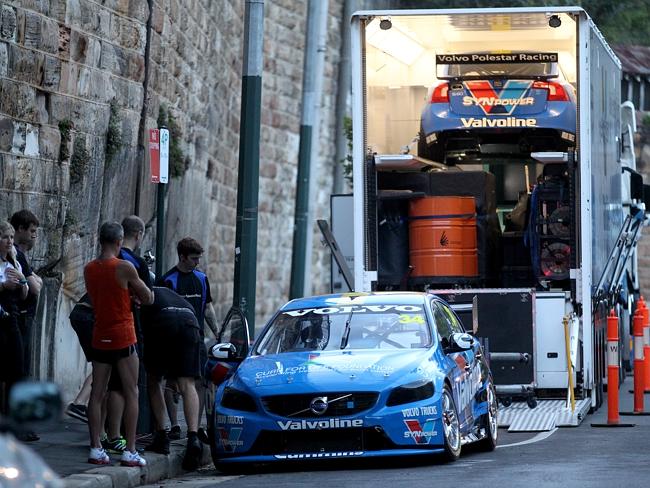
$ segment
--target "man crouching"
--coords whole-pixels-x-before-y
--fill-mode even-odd
[[[155,300],[152,304],[141,308],[144,343],[144,363],[147,376],[147,386],[156,426],[153,441],[145,449],[150,451],[169,455],[169,440],[164,429],[165,421],[164,380],[176,380],[183,399],[183,405],[187,429],[187,447],[182,466],[184,470],[192,471],[198,468],[202,452],[202,446],[197,436],[199,403],[195,380],[201,376],[200,347],[202,347],[199,326],[191,304],[171,289],[163,287],[154,287]]]

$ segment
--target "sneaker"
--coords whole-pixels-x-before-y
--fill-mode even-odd
[[[122,466],[137,467],[145,467],[147,464],[146,460],[140,456],[138,452],[132,452],[127,449],[125,449],[121,457],[120,463]]]
[[[22,441],[23,442],[31,442],[38,441],[41,437],[33,431],[25,431],[20,433],[17,436],[18,440]]]
[[[106,439],[102,439],[102,447],[107,451],[111,453],[117,454],[121,454],[125,451],[126,447],[126,441],[124,437],[121,436],[112,440]]]
[[[152,442],[145,446],[145,450],[148,451],[166,455],[170,453],[170,444],[169,440],[165,431],[158,431],[154,434]]]
[[[66,409],[65,413],[69,416],[79,420],[85,423],[88,423],[87,411],[87,407],[84,405],[70,403]]]
[[[203,447],[196,435],[192,436],[188,436],[187,442],[187,446],[184,458],[182,462],[182,468],[187,471],[194,471],[198,469],[202,455]]]
[[[176,426],[171,427],[167,435],[170,440],[179,440],[181,437],[181,429],[179,425],[174,425]]]
[[[102,448],[90,448],[90,450],[88,458],[88,462],[92,464],[101,465],[110,465],[111,461],[106,451]]]

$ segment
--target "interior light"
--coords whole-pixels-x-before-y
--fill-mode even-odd
[[[548,25],[553,28],[559,28],[561,24],[561,20],[559,16],[555,14],[554,14],[549,17]]]
[[[413,64],[418,57],[423,53],[424,49],[419,43],[410,36],[402,31],[395,24],[388,30],[382,29],[379,22],[372,22],[367,26],[366,33],[366,39],[369,44],[407,65]]]

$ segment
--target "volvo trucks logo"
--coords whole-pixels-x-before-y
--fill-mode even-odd
[[[327,397],[317,397],[312,399],[310,403],[310,411],[314,414],[319,416],[324,414],[327,411],[328,405]]]
[[[449,243],[448,238],[445,231],[443,231],[439,241],[441,246],[446,247],[444,246],[448,246]]]

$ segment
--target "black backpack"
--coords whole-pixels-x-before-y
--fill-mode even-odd
[[[84,294],[80,300],[74,306],[69,316],[70,323],[77,335],[81,346],[87,361],[91,361],[92,338],[95,319],[93,308],[88,294]]]

